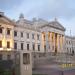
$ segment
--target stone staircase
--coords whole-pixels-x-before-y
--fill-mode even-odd
[[[67,63],[71,63],[75,64],[75,54],[74,56],[63,54],[58,54],[56,55],[50,55],[46,57],[44,57],[38,58],[34,60],[34,63],[36,67],[47,64],[51,64],[49,65],[54,64],[60,64]]]

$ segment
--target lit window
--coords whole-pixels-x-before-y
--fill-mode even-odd
[[[28,53],[23,53],[23,64],[30,64],[30,54]]]
[[[0,41],[0,48],[2,48],[2,41]]]
[[[0,33],[2,33],[2,28],[0,28]]]
[[[10,35],[10,29],[8,27],[7,31],[7,35]]]
[[[7,42],[7,48],[10,48],[10,42]]]
[[[14,36],[17,36],[17,31],[14,31]]]

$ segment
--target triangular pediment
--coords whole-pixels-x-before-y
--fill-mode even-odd
[[[0,15],[0,23],[5,24],[12,25],[16,25],[16,23],[11,20],[7,17],[3,15]]]
[[[52,22],[47,23],[49,24],[45,24],[41,26],[40,27],[40,28],[49,27],[55,28],[60,30],[65,31],[65,29],[60,23],[56,21],[52,21]]]

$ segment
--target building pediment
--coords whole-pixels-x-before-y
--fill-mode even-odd
[[[52,22],[47,23],[49,24],[45,24],[41,26],[40,27],[40,28],[49,27],[55,28],[60,30],[65,31],[65,29],[60,23],[56,21],[52,21]]]
[[[3,14],[0,14],[0,23],[5,24],[12,25],[16,25],[16,23],[11,20]]]

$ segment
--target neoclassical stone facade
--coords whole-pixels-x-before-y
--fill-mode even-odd
[[[67,53],[72,54],[74,52],[75,54],[75,37],[70,36],[66,36],[65,41],[66,39],[65,45],[65,49]]]
[[[3,12],[0,12],[0,64],[5,65],[7,66],[4,66],[4,68],[6,71],[5,67],[6,68],[11,71],[12,71],[12,75],[14,73],[18,75],[32,75],[32,60],[30,59],[32,59],[31,55],[31,51],[25,51],[27,50],[23,48],[23,46],[24,48],[23,43],[25,43],[25,39],[23,37],[22,40],[19,36],[21,35],[19,33],[18,35],[16,31],[15,33],[15,30],[19,30],[18,31],[18,33],[24,31],[26,30],[24,28],[19,26],[19,28],[16,23],[17,22],[14,22],[5,16]],[[6,64],[2,64],[1,62],[4,62],[2,63],[6,62]],[[23,36],[23,34],[21,33],[22,38]],[[1,69],[1,65],[0,67]],[[3,66],[2,67],[3,69]],[[8,67],[9,66],[11,67]]]
[[[25,20],[23,15],[21,15],[20,18],[17,23],[19,25],[17,26],[25,27],[25,31],[27,34],[27,31],[30,35],[32,37],[34,33],[35,38],[34,39],[36,42],[35,43],[36,45],[39,41],[40,47],[41,48],[40,51],[45,52],[45,51],[48,52],[56,52],[54,51],[58,52],[62,52],[63,50],[64,43],[65,37],[65,28],[56,20],[55,20],[51,22],[44,22],[44,20],[39,19],[41,20],[35,20],[31,22],[32,21],[29,21]],[[39,35],[39,40],[35,39],[37,38],[37,35]],[[28,39],[30,40],[28,41],[33,41],[33,39]],[[35,47],[36,48],[35,51],[37,51],[37,48]]]
[[[21,14],[18,21],[13,21],[6,17],[3,13],[4,12],[0,12],[0,56],[2,56],[5,61],[6,58],[7,60],[8,52],[10,56],[10,58],[16,58],[13,56],[14,52],[16,55],[16,51],[18,55],[19,54],[20,55],[16,57],[19,58],[20,72],[21,75],[32,75],[32,65],[33,67],[32,62],[34,65],[34,58],[38,58],[45,55],[45,54],[54,53],[54,54],[59,53],[65,53],[67,48],[65,48],[70,46],[65,46],[65,40],[66,42],[68,38],[65,35],[65,29],[57,20],[56,18],[54,21],[47,21],[40,19],[36,20],[35,18],[31,21],[25,19],[23,14]],[[13,53],[13,54],[11,54],[9,53]],[[5,55],[6,53],[7,55]],[[75,43],[74,44],[75,46]]]

